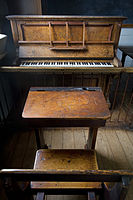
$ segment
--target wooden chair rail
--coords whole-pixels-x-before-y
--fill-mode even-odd
[[[120,182],[124,180],[125,184],[130,181],[133,177],[133,171],[117,170],[82,170],[78,171],[72,170],[74,171],[60,170],[46,170],[40,171],[42,170],[24,169],[4,169],[0,171],[0,178],[8,177],[11,178],[15,178],[15,180],[24,181],[56,181],[71,182],[69,181],[78,182]]]

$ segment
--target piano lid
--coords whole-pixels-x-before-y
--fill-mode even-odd
[[[7,16],[11,23],[12,30],[14,41],[18,50],[19,54],[19,58],[60,58],[85,59],[113,59],[115,56],[115,51],[118,45],[121,27],[123,20],[127,18],[123,17],[115,16],[52,16]]]

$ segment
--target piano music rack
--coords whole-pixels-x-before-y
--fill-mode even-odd
[[[70,58],[75,59],[100,59],[98,60],[107,59],[112,60],[115,56],[116,50],[118,43],[122,22],[126,18],[117,16],[118,17],[100,16],[9,16],[6,18],[10,19],[13,35],[14,40],[19,53],[18,57],[21,59],[26,58],[41,58],[50,59],[55,58],[66,59]]]
[[[104,44],[109,43],[114,44],[114,41],[111,41],[111,38],[113,29],[113,25],[111,24],[90,24],[83,22],[74,22],[70,21],[62,22],[53,22],[49,21],[49,22],[44,24],[34,23],[30,24],[30,23],[21,24],[23,40],[18,42],[20,43],[19,44],[29,43],[33,43],[38,44],[38,43],[45,44],[49,44],[51,50],[87,50],[87,48],[85,44]],[[49,41],[26,41],[24,29],[24,26],[48,26],[49,28]],[[108,39],[105,41],[87,41],[85,40],[86,34],[86,26],[100,26],[110,26],[110,30],[108,35]],[[82,26],[82,40],[74,40],[76,41],[69,40],[69,27],[72,26]],[[53,40],[52,37],[52,32],[54,32],[51,28],[55,26],[65,26],[65,41],[61,40]],[[65,46],[61,47],[55,47],[54,44],[65,44]],[[81,46],[77,46],[75,47],[71,46],[72,44],[77,45],[79,44]]]

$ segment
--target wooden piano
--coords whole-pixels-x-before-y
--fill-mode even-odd
[[[118,59],[116,55],[118,44],[122,23],[127,17],[110,16],[112,17],[106,16],[6,16],[10,20],[13,36],[14,42],[16,46],[17,57],[16,61],[15,66],[10,67],[11,70],[20,71],[42,72],[57,73],[76,73],[84,75],[85,73],[89,74],[95,73],[95,77],[89,77],[91,84],[88,86],[97,86],[101,87],[108,97],[107,90],[107,83],[108,77],[106,76],[99,75],[99,73],[111,73],[118,72],[121,67],[121,63]],[[94,84],[92,84],[92,79],[94,79]]]

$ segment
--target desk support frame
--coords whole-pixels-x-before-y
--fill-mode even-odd
[[[91,127],[89,129],[88,138],[86,146],[87,149],[91,149],[94,150],[95,148],[96,140],[98,129],[99,128],[95,128]]]

